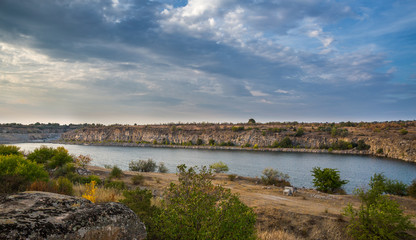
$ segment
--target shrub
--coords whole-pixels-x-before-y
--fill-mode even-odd
[[[244,131],[242,130],[244,130],[244,126],[234,126],[230,129],[234,132]]]
[[[0,175],[0,194],[4,193],[8,194],[9,193],[13,193],[23,191],[25,191],[28,186],[30,182],[24,177],[19,175]]]
[[[51,147],[43,146],[39,147],[41,148],[36,148],[34,151],[29,154],[28,153],[27,159],[34,161],[41,164],[44,164],[52,158],[56,154],[57,150]]]
[[[304,135],[304,131],[303,128],[299,128],[299,130],[298,128],[294,136],[296,137],[300,137]]]
[[[81,168],[85,169],[88,164],[92,161],[92,158],[88,155],[79,155],[74,161],[76,166],[80,168]]]
[[[37,191],[50,192],[57,193],[57,187],[54,181],[47,181],[49,182],[43,181],[34,181],[30,186],[28,189],[30,191]]]
[[[163,162],[160,162],[158,166],[158,172],[163,173],[167,173],[168,171],[168,169]]]
[[[292,148],[293,146],[293,144],[290,138],[288,137],[283,138],[281,141],[280,141],[278,145],[280,146],[278,147],[285,148]]]
[[[379,148],[376,152],[378,154],[383,154],[383,148]]]
[[[9,155],[7,156],[0,156],[0,176],[21,176],[25,181],[32,182],[36,180],[42,180],[47,181],[49,178],[48,173],[44,169],[42,165],[36,163],[24,158],[23,156],[17,155]]]
[[[96,187],[96,183],[95,181],[91,181],[90,183],[85,184],[86,188],[86,190],[82,197],[88,200],[89,200],[94,203],[96,202],[96,192],[97,188]]]
[[[138,175],[134,175],[131,179],[132,183],[135,185],[142,185],[144,182],[144,176],[140,174],[136,174]]]
[[[210,165],[210,169],[211,169],[216,173],[228,172],[229,170],[228,165],[220,161],[220,162],[215,163]]]
[[[364,142],[365,141],[361,139],[361,141],[360,139],[357,143],[357,150],[366,150],[370,149],[370,145],[368,145]]]
[[[229,173],[228,178],[230,181],[234,181],[237,177],[237,175],[235,174],[230,174]]]
[[[290,186],[290,185],[289,181],[288,183],[289,175],[283,173],[278,171],[278,170],[271,168],[267,168],[262,171],[263,175],[261,178],[262,182],[266,185],[285,186]]]
[[[73,189],[73,185],[71,181],[67,178],[63,177],[59,177],[56,181],[56,185],[57,193],[68,195],[72,196],[74,192]]]
[[[109,176],[111,178],[109,179],[114,178],[119,178],[123,175],[123,171],[117,166],[113,166],[112,170],[111,171]]]
[[[214,146],[215,144],[215,140],[213,139],[209,139],[208,145],[209,143],[210,146]]]
[[[104,168],[108,169],[112,169],[112,165],[108,164],[104,164]]]
[[[127,188],[124,182],[122,181],[107,181],[104,185],[105,188],[111,188],[119,190],[123,190],[127,189]]]
[[[203,145],[203,140],[198,138],[196,142],[196,145]]]
[[[21,151],[20,153],[20,148],[16,146],[10,145],[0,145],[0,155],[6,156],[9,155],[22,155]]]
[[[341,180],[340,178],[339,171],[335,169],[330,168],[326,168],[322,169],[319,167],[314,167],[312,171],[311,170],[313,178],[314,176],[313,183],[315,187],[316,187],[318,191],[321,191],[327,193],[336,193],[334,192],[339,191],[342,189],[342,185],[346,184],[349,182],[346,180]]]
[[[383,173],[375,173],[371,178],[369,185],[373,190],[373,191],[377,191],[381,194],[385,193],[390,194],[402,196],[406,196],[407,194],[407,185],[402,182],[401,181],[388,179]]]
[[[248,121],[248,124],[254,124],[257,122],[252,118],[251,117]]]
[[[396,201],[390,199],[386,196],[381,195],[375,184],[376,188],[372,188],[367,192],[360,189],[356,190],[356,192],[361,202],[359,209],[354,209],[350,203],[344,210],[344,214],[350,217],[351,219],[347,228],[348,233],[355,239],[407,239],[407,235],[405,231],[415,228],[410,220],[410,216],[404,216],[403,212]]]
[[[131,161],[129,164],[129,170],[133,171],[144,172],[153,172],[155,171],[157,166],[155,162],[151,159],[149,159],[147,160]]]
[[[405,129],[402,129],[398,132],[402,135],[405,135],[409,132]]]
[[[72,163],[74,161],[72,156],[69,155],[67,150],[63,147],[58,147],[54,153],[53,157],[48,160],[47,161],[45,167],[48,169],[52,169],[59,168],[63,166],[68,163]]]
[[[89,182],[95,181],[95,183],[99,185],[100,184],[102,183],[101,179],[99,179],[101,178],[95,175],[89,175],[87,176],[80,176],[76,178],[72,179],[72,181],[77,183],[84,184],[91,183]]]
[[[62,166],[58,168],[56,168],[56,170],[52,172],[52,174],[54,177],[67,176],[69,179],[70,177],[70,176],[74,174],[75,170],[75,167],[73,163],[67,163]]]
[[[154,239],[156,230],[154,228],[154,223],[152,217],[156,214],[159,209],[151,205],[152,194],[151,190],[136,188],[135,190],[127,191],[123,192],[124,199],[119,201],[124,204],[131,209],[137,214],[141,221],[143,221],[146,227],[147,235],[147,239]],[[138,176],[140,175],[135,175]]]
[[[258,144],[255,144],[253,147],[253,149],[258,149],[259,148]]]
[[[184,164],[178,167],[178,184],[171,183],[166,193],[166,199],[162,201],[162,207],[160,213],[156,215],[153,219],[155,226],[157,238],[162,239],[255,239],[255,215],[252,209],[248,207],[239,200],[238,196],[231,193],[229,189],[225,189],[220,186],[214,186],[211,181],[212,174],[206,167],[202,167],[198,174],[194,168],[187,169]]]
[[[415,179],[411,182],[413,183],[409,185],[407,189],[407,191],[408,195],[414,198],[416,198],[416,179]]]

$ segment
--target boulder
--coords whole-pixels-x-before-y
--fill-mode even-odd
[[[45,192],[25,192],[16,194],[0,196],[0,239],[85,239],[83,240],[116,239],[137,240],[146,238],[146,231],[144,225],[133,211],[122,204],[113,202],[101,204],[94,204],[88,200],[81,198]]]

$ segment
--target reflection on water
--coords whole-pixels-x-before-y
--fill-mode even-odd
[[[365,187],[373,174],[383,172],[388,178],[400,180],[407,184],[416,178],[416,164],[396,160],[373,157],[353,155],[320,154],[304,153],[260,152],[247,151],[205,150],[162,148],[124,147],[102,146],[69,145],[63,144],[21,143],[23,144],[13,144],[21,147],[21,150],[32,151],[39,146],[44,145],[53,147],[64,146],[72,154],[77,155],[81,154],[86,155],[90,155],[93,159],[92,165],[103,166],[106,164],[116,165],[124,170],[128,170],[128,163],[133,160],[146,159],[151,158],[157,162],[164,162],[170,172],[176,172],[176,165],[183,164],[190,166],[199,166],[203,165],[207,166],[218,161],[222,161],[228,165],[231,173],[243,176],[260,177],[264,168],[274,168],[289,175],[291,184],[298,187],[305,187],[309,188],[313,186],[311,172],[312,168],[316,166],[323,168],[335,168],[339,170],[342,178],[350,181],[344,188],[350,194],[355,187]]]

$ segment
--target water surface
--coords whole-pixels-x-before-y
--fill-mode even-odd
[[[20,150],[31,151],[43,145],[54,147],[62,146],[69,150],[69,154],[80,155],[78,154],[89,155],[93,158],[92,165],[103,166],[106,164],[119,166],[122,170],[128,170],[128,165],[130,161],[142,159],[145,160],[150,158],[157,162],[164,162],[170,172],[176,172],[176,166],[180,164],[185,164],[188,166],[199,166],[203,165],[207,166],[218,161],[222,161],[228,165],[231,173],[243,176],[256,177],[261,177],[263,169],[268,168],[274,168],[291,176],[289,180],[294,186],[312,188],[312,180],[311,171],[314,166],[325,168],[337,168],[340,172],[341,178],[350,181],[344,188],[348,193],[352,192],[354,188],[361,187],[365,187],[374,173],[379,173],[383,172],[388,178],[400,180],[409,185],[412,180],[416,178],[416,164],[397,160],[374,157],[355,155],[320,154],[308,153],[296,153],[274,152],[218,150],[185,149],[169,148],[133,147],[98,146],[34,143],[13,144],[22,148]]]

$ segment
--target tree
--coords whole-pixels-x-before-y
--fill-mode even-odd
[[[216,173],[228,172],[229,170],[228,165],[224,163],[221,161],[210,165],[210,169],[211,169]]]
[[[241,202],[237,195],[231,193],[230,189],[225,189],[220,186],[213,185],[211,181],[212,175],[210,171],[204,166],[197,172],[198,168],[187,168],[184,164],[178,167],[178,174],[179,184],[172,183],[165,194],[166,198],[162,202],[162,207],[160,213],[155,216],[153,220],[157,238],[162,239],[255,239],[255,224],[256,220],[253,210]]]
[[[355,239],[407,239],[407,235],[405,231],[416,228],[415,227],[410,220],[410,216],[403,216],[403,210],[400,209],[399,204],[395,201],[382,194],[382,188],[380,188],[380,184],[373,184],[368,192],[358,188],[355,192],[358,196],[361,202],[359,209],[355,209],[350,203],[344,210],[344,214],[350,217],[351,219],[347,228],[348,233]]]
[[[147,172],[153,172],[156,170],[157,166],[156,162],[149,158],[148,160],[131,161],[129,164],[129,169],[130,171]]]
[[[248,124],[254,124],[257,122],[252,118],[251,117],[248,121]]]
[[[262,181],[265,185],[277,185],[281,183],[283,183],[283,185],[290,185],[289,181],[288,183],[289,175],[283,173],[278,171],[278,170],[271,168],[267,168],[263,170],[263,176],[261,177]]]
[[[20,153],[20,148],[16,146],[10,145],[0,145],[0,155],[5,155],[3,156],[12,155],[22,155],[21,151]]]
[[[319,167],[314,167],[312,171],[311,170],[313,178],[314,176],[313,183],[315,187],[316,187],[318,191],[321,191],[327,193],[333,193],[342,189],[342,185],[348,184],[348,180],[341,180],[340,178],[339,171],[335,169],[330,168],[326,168],[322,169]]]

